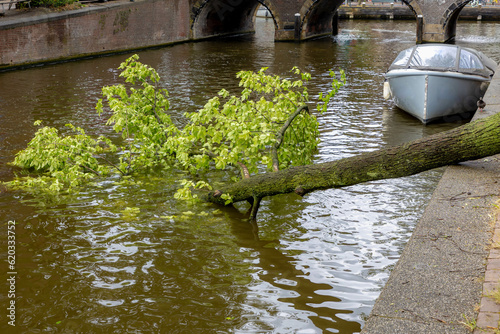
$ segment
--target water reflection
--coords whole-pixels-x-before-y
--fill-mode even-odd
[[[238,246],[256,253],[258,257],[257,267],[254,276],[258,276],[258,282],[251,284],[247,299],[247,303],[250,308],[254,308],[252,316],[245,316],[245,323],[237,330],[242,331],[269,329],[276,332],[283,333],[299,329],[306,333],[308,329],[315,333],[317,328],[323,328],[333,321],[339,327],[355,332],[360,330],[359,323],[344,320],[338,315],[353,313],[349,308],[344,308],[340,305],[341,299],[335,296],[332,285],[324,283],[324,279],[316,280],[309,265],[302,265],[297,268],[297,257],[305,251],[293,252],[293,256],[286,255],[283,251],[279,239],[271,240],[260,240],[257,223],[240,223],[246,216],[237,211],[233,211],[230,218],[234,219],[231,231],[236,236]],[[288,305],[279,309],[273,304],[283,304]],[[270,305],[261,307],[267,303],[263,301],[272,301]],[[271,324],[266,324],[266,318]],[[304,317],[310,321],[305,321]]]
[[[142,183],[115,185],[109,181],[87,186],[80,194],[56,199],[42,199],[15,192],[0,193],[0,210],[3,222],[14,219],[19,223],[16,231],[18,280],[16,300],[19,332],[102,333],[354,333],[359,331],[423,209],[441,173],[437,170],[406,178],[381,181],[346,188],[315,192],[301,199],[292,194],[263,200],[258,227],[243,220],[245,209],[222,209],[211,205],[191,206],[172,199],[178,181],[186,175],[172,170],[160,176],[137,179]],[[181,124],[183,111],[193,112],[221,88],[237,89],[236,71],[269,67],[270,72],[286,76],[294,64],[314,75],[310,86],[312,96],[329,87],[328,70],[343,68],[348,74],[347,85],[335,98],[326,114],[320,117],[321,143],[315,161],[323,162],[402,143],[453,127],[460,123],[423,125],[382,99],[383,72],[398,52],[415,42],[412,22],[343,21],[337,45],[327,38],[300,44],[274,43],[270,31],[260,30],[256,36],[180,45],[139,53],[142,61],[157,68],[171,96],[172,114]],[[38,118],[62,129],[65,123],[71,122],[93,133],[111,133],[104,125],[106,118],[97,116],[93,110],[102,86],[119,82],[117,67],[127,56],[119,55],[17,71],[0,73],[0,180],[9,180],[14,170],[6,164],[24,147],[35,131],[31,123]],[[500,62],[498,44],[483,41],[499,41],[498,24],[476,23],[457,27],[458,44],[479,48]],[[210,173],[199,177],[226,182],[231,175]],[[139,208],[139,213],[130,214],[127,208]],[[2,321],[2,332],[11,329]],[[4,244],[6,229],[2,230]]]

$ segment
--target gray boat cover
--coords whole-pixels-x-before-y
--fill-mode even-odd
[[[400,69],[412,69],[459,72],[461,73],[479,75],[488,78],[492,77],[497,66],[496,62],[486,56],[482,53],[473,49],[447,44],[420,44],[402,51],[398,55],[389,68],[389,70]]]

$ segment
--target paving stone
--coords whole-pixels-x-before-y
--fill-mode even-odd
[[[492,243],[493,245],[498,244],[496,245],[500,244],[500,233],[494,233],[492,240]]]
[[[499,313],[489,312],[480,312],[476,323],[477,327],[488,330],[498,328],[498,324],[500,319],[500,315]]]
[[[500,270],[487,270],[485,274],[485,282],[491,283],[498,282],[496,283],[500,282]]]
[[[487,264],[487,270],[500,270],[500,259],[488,259]]]
[[[494,248],[490,250],[489,258],[492,259],[500,259],[500,249],[498,248]]]
[[[494,225],[495,230],[499,230],[500,228],[500,218],[497,218],[497,220],[495,226]],[[497,231],[494,232],[497,233]]]
[[[499,287],[500,287],[498,282],[485,282],[483,285],[483,295],[487,296],[499,289]]]
[[[497,304],[493,298],[486,297],[482,297],[481,301],[480,312],[495,312],[500,313],[500,306],[498,303]]]

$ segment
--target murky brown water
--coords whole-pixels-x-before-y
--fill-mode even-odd
[[[142,185],[116,185],[109,182],[87,187],[76,196],[53,199],[34,198],[22,193],[0,194],[0,229],[1,259],[7,259],[8,221],[16,220],[16,273],[15,298],[8,297],[8,284],[2,285],[0,332],[41,333],[358,333],[442,173],[438,170],[406,178],[374,182],[337,190],[318,191],[300,199],[293,195],[279,196],[265,200],[259,215],[258,228],[243,221],[244,214],[235,209],[222,209],[209,205],[191,206],[175,201],[172,196],[183,174],[172,172],[156,178],[142,179]],[[295,65],[316,75],[313,84],[318,89],[327,88],[329,68],[343,68],[348,73],[348,83],[321,119],[321,147],[316,161],[327,161],[411,140],[452,127],[457,124],[436,124],[424,126],[382,99],[383,72],[398,52],[414,43],[413,22],[341,21],[342,30],[337,44],[327,38],[300,44],[273,42],[269,24],[262,20],[256,37],[233,38],[140,52],[141,60],[157,68],[170,92],[173,112],[194,111],[221,88],[234,88],[236,71],[269,66],[271,72],[285,75]],[[93,110],[102,86],[118,82],[118,65],[129,55],[118,55],[16,71],[0,73],[0,180],[10,180],[13,170],[6,164],[29,141],[35,130],[31,123],[40,118],[46,124],[61,127],[68,122],[84,127],[91,133],[110,132]],[[500,23],[460,23],[457,44],[476,47],[500,62]],[[16,328],[7,325],[7,308],[11,300],[15,300]],[[127,207],[139,207],[140,213],[136,219],[126,219],[122,213]],[[3,260],[0,278],[6,282],[9,269]],[[224,180],[224,175],[213,174],[208,178]]]

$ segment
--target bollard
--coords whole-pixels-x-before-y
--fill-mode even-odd
[[[335,11],[335,12],[332,19],[332,35],[334,36],[338,35],[338,34],[339,28],[338,30],[339,24],[339,15],[338,11]]]
[[[417,44],[421,44],[423,40],[423,17],[422,15],[418,15],[417,18],[417,23],[416,42]]]
[[[296,13],[295,16],[295,25],[294,23],[295,32],[294,37],[296,41],[300,41],[301,27],[300,28],[301,22],[301,18],[299,13]]]

